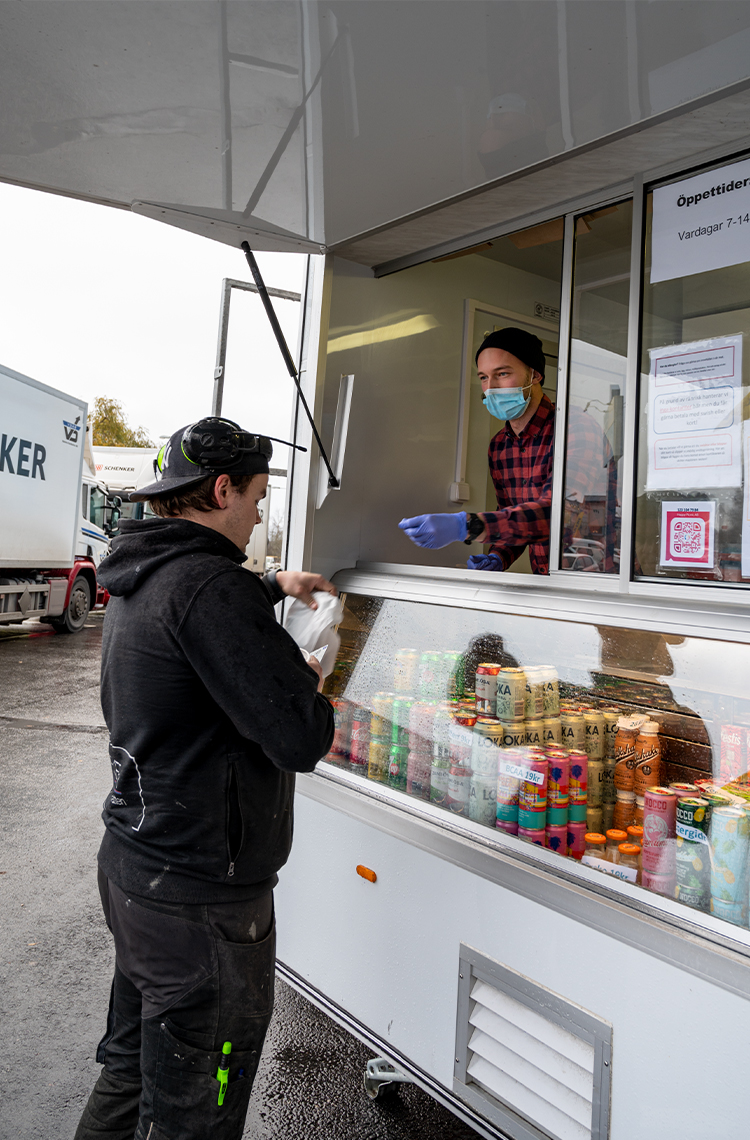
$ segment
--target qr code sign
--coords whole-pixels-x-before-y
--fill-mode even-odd
[[[701,519],[682,519],[673,520],[671,531],[671,540],[670,545],[673,555],[692,556],[702,556],[705,548],[705,522]]]

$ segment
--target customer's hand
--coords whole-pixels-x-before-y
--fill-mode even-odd
[[[467,562],[468,569],[476,570],[502,572],[504,569],[502,560],[496,554],[488,553],[490,554],[472,555]]]
[[[336,596],[337,591],[333,584],[321,575],[308,572],[288,571],[279,570],[276,574],[276,582],[285,595],[296,598],[302,601],[313,610],[319,608],[313,596],[313,591],[324,591]]]
[[[321,693],[324,683],[324,679],[321,664],[315,656],[311,655],[308,658],[307,663],[310,668],[314,670],[318,676],[318,682],[317,691]]]

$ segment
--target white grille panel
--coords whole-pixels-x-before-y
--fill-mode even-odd
[[[468,1075],[487,1092],[499,1099],[559,1140],[590,1140],[594,1089],[594,1046],[484,981],[475,980],[470,993],[474,1004],[469,1019],[471,1028],[468,1044]]]

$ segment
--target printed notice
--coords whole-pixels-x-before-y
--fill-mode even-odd
[[[750,158],[655,190],[653,194],[653,212],[651,284],[739,264],[750,260]]]
[[[637,880],[637,869],[626,866],[622,866],[594,856],[584,855],[581,861],[584,865],[589,866],[623,880],[635,883]]]
[[[522,765],[518,765],[508,761],[501,761],[498,767],[499,771],[506,775],[541,786],[545,783],[545,776],[543,772],[530,769]]]
[[[685,490],[701,486],[722,487],[740,486],[742,476],[741,447],[742,335],[735,335],[650,350],[647,490]]]
[[[700,502],[662,502],[660,564],[665,567],[714,569],[714,543],[715,501]]]

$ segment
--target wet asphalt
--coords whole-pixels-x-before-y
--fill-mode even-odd
[[[77,636],[56,635],[37,622],[0,628],[0,1140],[66,1140],[71,1137],[100,1068],[93,1059],[96,1045],[103,1032],[114,958],[111,939],[101,915],[96,887],[96,853],[101,837],[101,805],[110,783],[105,731],[99,702],[98,681],[103,614],[95,611]],[[243,1140],[476,1140],[476,1134],[416,1086],[400,1085],[376,1103],[364,1096],[362,1074],[372,1053],[278,978],[276,1004],[248,1115]]]

